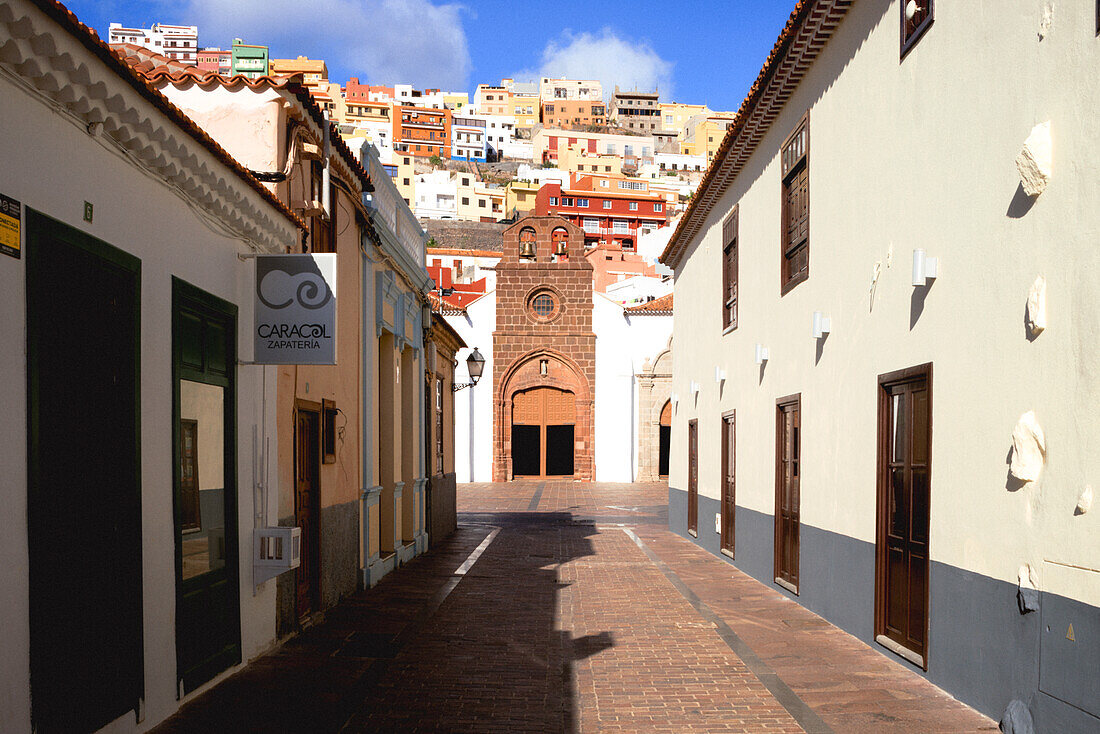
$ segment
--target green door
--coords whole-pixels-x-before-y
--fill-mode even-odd
[[[177,598],[177,673],[186,694],[241,660],[239,600],[237,518],[235,378],[236,366],[236,307],[178,279],[173,278],[173,388],[174,502]]]
[[[28,469],[28,536],[32,725],[39,733],[95,731],[140,706],[143,697],[142,552],[139,397],[140,262],[136,258],[57,221],[28,210],[27,215]]]

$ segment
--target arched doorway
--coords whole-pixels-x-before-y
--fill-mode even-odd
[[[668,477],[671,434],[671,401],[666,401],[660,416],[659,429],[659,449],[658,472],[659,477],[663,479]]]
[[[528,477],[561,477],[574,475],[574,438],[576,419],[575,393],[551,387],[536,387],[514,393],[512,400],[511,452],[513,478]]]

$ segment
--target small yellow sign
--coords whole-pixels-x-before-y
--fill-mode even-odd
[[[1068,626],[1068,630],[1066,635],[1066,639],[1071,641],[1075,641],[1075,637],[1072,623]]]
[[[0,253],[8,255],[17,259],[21,257],[21,203],[0,193]]]

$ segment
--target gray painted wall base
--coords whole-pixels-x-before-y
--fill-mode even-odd
[[[409,541],[404,543],[397,548],[397,554],[398,562],[401,566],[412,560],[417,555],[416,546],[414,541]]]
[[[321,534],[321,608],[327,609],[339,602],[340,598],[355,592],[357,588],[359,541],[359,502],[353,501],[322,508],[320,522]]]
[[[384,557],[377,556],[362,570],[363,582],[363,588],[371,588],[377,584],[383,577],[394,569],[396,565],[396,555],[392,553]]]
[[[1100,718],[1039,691],[1041,613],[1020,614],[1016,600],[1017,586],[934,561],[930,570],[930,630],[926,672],[881,647],[873,640],[875,551],[874,544],[803,524],[800,539],[799,595],[794,594],[773,583],[774,516],[737,506],[735,521],[735,560],[720,553],[720,537],[714,530],[714,515],[721,510],[718,500],[699,496],[699,538],[687,533],[687,492],[669,487],[669,529],[814,612],[997,721],[1013,697],[1029,703],[1038,732],[1100,732]],[[1044,593],[1041,602],[1046,610],[1061,609],[1064,602],[1078,605],[1070,611],[1079,638],[1100,639],[1100,609]],[[1047,658],[1044,662],[1044,680],[1054,676],[1075,676],[1083,686],[1100,686],[1100,668],[1068,670],[1069,660]]]

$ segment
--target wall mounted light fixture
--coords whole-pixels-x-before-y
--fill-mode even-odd
[[[932,279],[936,279],[938,274],[938,258],[928,257],[923,249],[916,249],[913,251],[912,284],[915,287],[922,287],[927,285],[927,280]]]
[[[715,368],[715,382],[720,384],[726,380],[727,376],[726,371],[717,366]]]
[[[826,316],[821,311],[814,311],[812,317],[812,337],[816,339],[820,339],[826,334],[831,333],[831,318]]]
[[[693,395],[697,395],[700,391],[700,384],[692,380],[689,384],[689,390]]]
[[[769,360],[769,349],[764,345],[757,343],[755,346],[755,363],[759,365]]]

